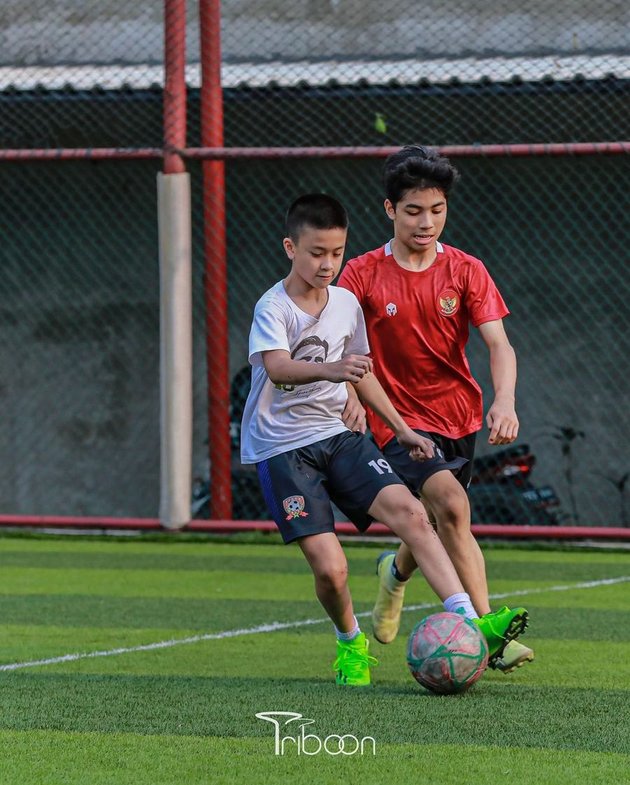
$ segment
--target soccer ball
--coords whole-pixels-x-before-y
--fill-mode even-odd
[[[488,647],[484,636],[472,621],[457,613],[442,612],[425,617],[415,626],[408,639],[407,662],[412,675],[422,686],[435,693],[442,694],[451,694],[465,691],[482,675],[488,663]]]

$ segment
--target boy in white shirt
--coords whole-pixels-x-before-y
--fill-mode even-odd
[[[413,496],[369,438],[347,428],[341,418],[347,399],[346,381],[354,385],[360,399],[381,417],[415,461],[433,457],[434,443],[409,428],[392,406],[373,372],[362,309],[353,293],[330,285],[340,270],[346,241],[348,222],[346,211],[336,199],[319,193],[296,198],[287,214],[287,234],[282,244],[293,266],[288,276],[268,290],[256,304],[249,342],[249,359],[252,366],[252,385],[243,414],[241,455],[243,463],[255,463],[268,507],[286,543],[297,541],[313,571],[317,597],[333,622],[337,637],[337,657],[334,664],[337,684],[361,686],[370,684],[369,666],[376,661],[368,653],[368,642],[357,623],[347,582],[348,569],[345,554],[335,534],[332,500],[362,532],[376,519],[386,523],[409,547],[423,574],[448,611],[459,612],[476,621],[488,642],[491,656],[495,656],[528,625],[526,609],[506,609],[478,618],[449,558],[428,520],[423,504]]]

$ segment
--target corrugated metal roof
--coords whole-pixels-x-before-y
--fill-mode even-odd
[[[343,85],[386,85],[394,82],[402,85],[423,82],[437,85],[450,83],[454,80],[464,83],[473,83],[483,80],[506,82],[516,79],[528,82],[538,82],[543,80],[568,81],[578,77],[591,80],[598,80],[613,76],[619,79],[630,79],[630,55],[580,56],[567,57],[549,56],[534,58],[509,58],[505,57],[422,60],[414,59],[395,60],[301,62],[227,63],[222,66],[223,87],[230,88],[244,86],[255,88],[270,86],[293,87],[298,85],[323,86],[332,83]],[[146,89],[163,84],[163,66],[150,64],[120,65],[85,65],[43,67],[0,67],[0,90],[12,89],[26,91],[37,89],[56,90],[64,89],[85,90],[95,89],[116,90],[126,87],[134,89]],[[189,64],[186,68],[187,83],[194,88],[200,85],[200,64]]]

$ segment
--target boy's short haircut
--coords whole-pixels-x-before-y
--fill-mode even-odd
[[[395,206],[407,190],[426,189],[435,188],[443,192],[446,198],[459,177],[459,173],[446,157],[439,154],[436,150],[418,145],[408,145],[388,157],[385,162],[383,175],[386,198]]]
[[[299,196],[290,206],[286,215],[286,234],[294,242],[298,242],[301,232],[307,227],[322,230],[341,228],[347,230],[349,223],[347,212],[341,203],[333,197],[326,194],[315,193]]]

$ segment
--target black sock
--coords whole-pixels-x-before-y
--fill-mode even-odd
[[[396,563],[395,557],[392,562],[391,571],[396,580],[400,582],[404,582],[408,580],[410,576],[406,576],[399,572]]]

